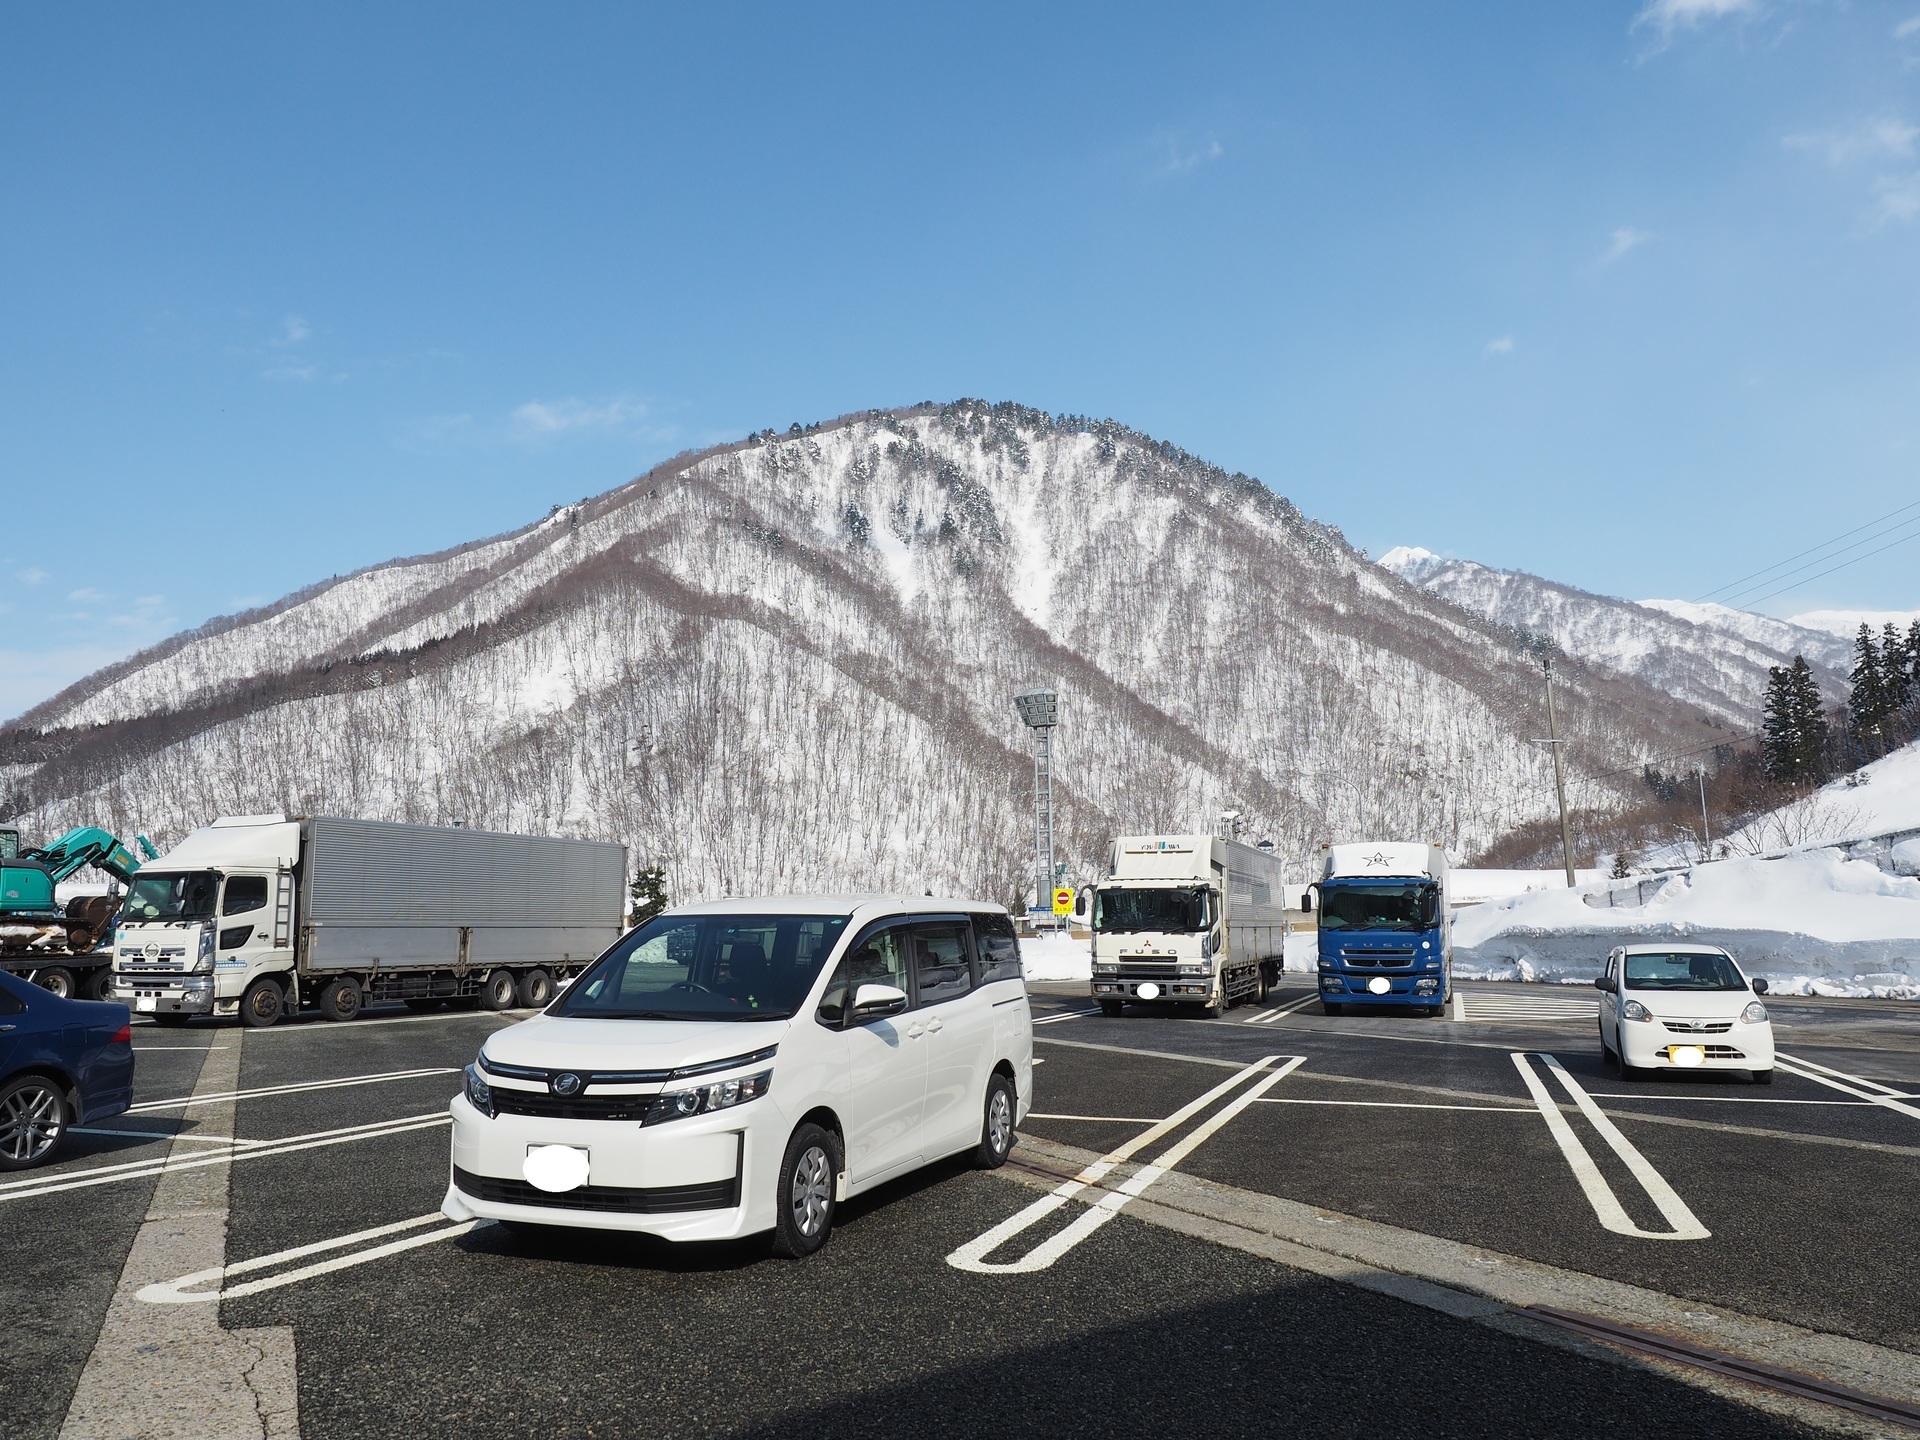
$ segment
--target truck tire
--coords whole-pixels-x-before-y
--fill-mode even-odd
[[[1119,1018],[1123,1012],[1123,1002],[1115,999],[1102,999],[1099,1004],[1102,1015],[1109,1018]]]
[[[322,989],[316,1005],[324,1019],[337,1022],[350,1021],[357,1017],[362,1007],[363,993],[357,980],[350,977],[341,977],[330,982]]]
[[[504,969],[496,969],[488,974],[482,985],[480,999],[485,1009],[492,1011],[504,1011],[514,1007],[517,999],[517,987],[513,973]]]
[[[524,1008],[543,1009],[552,1001],[555,991],[554,983],[550,974],[543,969],[536,968],[526,972],[519,977],[517,988],[518,1004]]]
[[[1267,1003],[1270,992],[1270,983],[1266,967],[1264,963],[1255,968],[1257,976],[1254,997],[1254,1003],[1262,1005]]]
[[[63,998],[75,998],[76,992],[75,978],[70,970],[63,967],[55,966],[40,969],[35,974],[34,983],[53,994]]]
[[[250,985],[241,999],[239,1012],[244,1024],[252,1028],[268,1028],[281,1018],[285,1005],[284,993],[278,981],[262,977]]]
[[[1223,975],[1221,983],[1221,991],[1217,1000],[1210,1000],[1203,1008],[1203,1014],[1210,1019],[1218,1019],[1224,1016],[1233,1004],[1226,988],[1226,981]]]
[[[81,977],[78,988],[78,998],[90,1001],[101,1001],[106,999],[111,987],[111,972],[107,967],[102,966]]]
[[[1332,1017],[1339,1017],[1343,1012],[1343,1004],[1322,1000],[1323,1014]]]

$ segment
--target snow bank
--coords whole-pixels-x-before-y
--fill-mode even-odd
[[[1618,887],[1612,907],[1587,903],[1608,893],[1603,889],[1545,890],[1497,900],[1456,913],[1453,930],[1456,975],[1465,978],[1577,981],[1597,976],[1607,950],[1616,944],[1673,940],[1722,946],[1779,992],[1920,999],[1920,880],[1893,876],[1830,848],[1772,860],[1740,859],[1701,865],[1659,883]]]
[[[1025,978],[1029,981],[1091,981],[1091,942],[1060,932],[1049,932],[1021,940],[1021,957]]]

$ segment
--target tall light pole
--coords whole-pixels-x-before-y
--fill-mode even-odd
[[[1711,859],[1710,829],[1704,787],[1704,766],[1695,765],[1696,775],[1699,787],[1703,832],[1703,862]]]
[[[1052,805],[1051,732],[1057,724],[1057,697],[1053,690],[1035,687],[1016,694],[1014,702],[1022,720],[1033,732],[1036,906],[1050,910],[1050,896],[1055,876]]]
[[[1552,657],[1547,655],[1543,660],[1546,689],[1546,701],[1549,724],[1549,738],[1543,741],[1534,741],[1550,747],[1553,758],[1563,846],[1563,857],[1567,887],[1573,888],[1577,885],[1571,848],[1570,829],[1566,799],[1564,765],[1562,750],[1565,742],[1558,734],[1556,709],[1554,699]]]

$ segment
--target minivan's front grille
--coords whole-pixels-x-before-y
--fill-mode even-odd
[[[546,1093],[515,1090],[494,1086],[491,1091],[495,1113],[549,1118],[643,1122],[654,1096],[650,1095],[585,1096],[562,1098]]]
[[[475,1175],[455,1166],[453,1176],[456,1189],[483,1202],[580,1211],[643,1214],[665,1214],[734,1208],[738,1203],[738,1177],[675,1187],[633,1188],[588,1185],[557,1194],[543,1191],[523,1180]]]

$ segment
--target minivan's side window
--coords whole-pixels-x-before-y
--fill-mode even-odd
[[[966,926],[965,921],[942,921],[913,925],[918,1005],[934,1005],[965,995],[971,989]]]
[[[979,982],[984,985],[1002,980],[1020,980],[1023,976],[1016,932],[1011,917],[1004,915],[975,916],[975,933],[979,949]]]
[[[267,901],[267,881],[265,877],[255,876],[235,876],[227,878],[222,906],[222,914],[228,916],[244,913],[263,908]]]
[[[903,927],[889,927],[871,933],[859,941],[839,963],[824,992],[819,1009],[820,1019],[836,1026],[843,1018],[846,1006],[862,984],[890,985],[904,992],[909,992],[908,963],[909,936]]]

